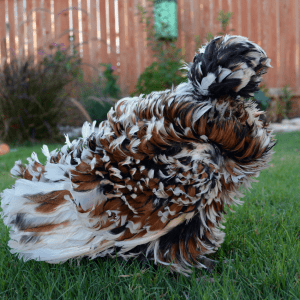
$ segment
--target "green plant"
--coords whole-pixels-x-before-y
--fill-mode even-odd
[[[6,62],[1,66],[0,77],[0,135],[2,140],[11,144],[21,144],[27,141],[33,142],[45,140],[56,141],[61,140],[61,136],[58,131],[57,124],[60,119],[64,100],[68,95],[64,87],[80,74],[80,67],[81,61],[75,56],[62,51],[57,46],[55,54],[45,55],[41,62],[36,65],[34,62],[33,57],[17,58],[12,59],[10,63]]]
[[[60,45],[55,44],[57,43],[52,43],[49,47],[50,53],[45,55],[43,51],[41,51],[41,55],[44,55],[42,62],[42,64],[46,67],[54,63],[60,66],[61,70],[67,76],[71,77],[71,81],[77,81],[82,82],[84,75],[81,66],[82,61],[78,54],[78,52],[76,48],[73,49],[73,53],[69,55],[69,48],[62,50]]]
[[[227,33],[228,32],[227,27],[229,24],[232,18],[233,14],[233,12],[226,12],[222,10],[218,12],[218,16],[215,20],[219,21],[222,29],[222,31],[217,34],[222,35],[223,35]],[[201,39],[200,39],[199,35],[196,35],[195,38],[196,49],[198,50],[201,46],[203,44]],[[205,39],[207,42],[211,41],[214,37],[214,35],[210,32],[208,32],[205,37]],[[229,31],[234,31],[234,29],[230,29]]]
[[[293,94],[291,90],[288,85],[285,85],[283,89],[282,90],[282,95],[281,99],[283,103],[283,110],[282,115],[283,113],[284,118],[288,118],[287,115],[288,114],[291,112],[292,99],[294,95]]]
[[[281,95],[277,96],[274,101],[272,108],[269,113],[272,115],[273,119],[275,122],[279,122],[284,118],[288,118],[288,116],[287,116],[291,111],[292,98],[293,96],[292,92],[288,86],[289,85],[285,85],[281,92]]]
[[[112,73],[117,68],[109,64],[100,64],[100,66],[106,67],[101,76],[99,76],[97,80],[81,85],[80,100],[84,107],[88,113],[92,120],[95,120],[100,123],[107,118],[107,114],[110,109],[115,101],[119,99],[121,93],[120,88],[117,83],[117,76]]]
[[[220,10],[222,11],[219,11],[218,16],[216,19],[218,22],[219,20],[222,30],[222,31],[217,34],[222,35],[223,35],[227,33],[227,26],[228,26],[231,19],[233,15],[233,12],[225,12],[224,10]],[[235,30],[233,29],[229,30],[231,31]]]
[[[118,99],[119,98],[121,93],[119,85],[117,83],[117,76],[113,74],[113,70],[114,72],[116,69],[116,67],[111,65],[112,64],[103,64],[103,63],[99,65],[106,67],[105,68],[105,72],[104,70],[103,75],[104,79],[102,89],[103,94],[105,97],[109,96],[113,98]]]
[[[107,113],[111,107],[112,107],[113,103],[110,98],[104,96],[101,87],[101,83],[99,80],[91,83],[85,83],[80,89],[80,101],[88,113],[92,120],[96,120],[98,124],[99,123],[106,119]]]
[[[161,63],[155,62],[145,69],[145,70],[140,76],[137,83],[136,87],[136,91],[140,94],[148,94],[154,91],[158,91],[167,89],[177,85],[184,81],[183,73],[178,69],[183,65],[179,62],[173,61],[168,61]]]
[[[182,50],[176,47],[174,40],[168,39],[158,39],[155,33],[155,27],[153,24],[153,16],[147,15],[147,8],[144,7],[139,3],[137,7],[139,12],[140,20],[141,24],[145,24],[147,35],[147,39],[148,45],[151,49],[154,57],[157,60],[151,64],[140,76],[137,83],[135,92],[131,95],[147,94],[153,91],[164,90],[172,87],[172,85],[177,85],[187,79],[184,76],[185,73],[181,71],[183,55],[182,54]],[[152,0],[147,0],[150,6],[155,2]],[[162,23],[162,29],[166,25]]]
[[[268,89],[265,84],[260,87],[260,90],[254,93],[254,97],[253,98],[259,106],[259,108],[265,111],[269,106],[271,102],[271,99],[268,93]]]

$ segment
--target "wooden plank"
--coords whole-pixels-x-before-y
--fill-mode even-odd
[[[266,17],[265,22],[263,19],[262,21],[264,33],[263,35],[266,40],[265,45],[263,42],[262,44],[263,48],[271,59],[271,64],[273,68],[269,70],[267,74],[265,79],[268,84],[268,87],[275,87],[277,83],[277,65],[276,60],[277,50],[276,46],[277,42],[277,38],[276,17],[276,4],[275,6],[273,2],[274,1],[268,0],[268,3],[264,5],[268,6],[268,12],[269,12]]]
[[[257,4],[259,0],[252,0],[251,2],[250,9],[250,13],[251,29],[250,33],[249,40],[254,42],[257,43],[258,43],[258,30],[257,13]]]
[[[288,59],[287,57],[289,53],[288,44],[289,46],[289,38],[290,20],[289,20],[291,16],[288,15],[288,8],[289,0],[280,0],[279,3],[279,9],[280,13],[279,14],[280,18],[279,23],[280,21],[280,50],[279,48],[280,54],[280,68],[279,66],[280,81],[279,83],[281,88],[286,84],[288,83],[289,74],[287,74],[291,71],[288,69]]]
[[[229,5],[229,0],[224,0],[221,2],[222,4],[221,8],[225,13],[230,12]],[[233,32],[231,31],[230,30],[230,26],[232,22],[232,20],[230,20],[228,25],[226,29],[226,34],[230,34]]]
[[[110,41],[110,63],[114,66],[116,67],[117,63],[116,46],[116,37],[115,18],[115,9],[114,0],[110,0],[112,1],[109,1],[109,23]],[[137,19],[136,14],[135,14],[134,18]]]
[[[141,20],[141,16],[140,12],[137,12],[135,16],[135,23],[137,27],[138,34],[137,39],[137,51],[138,55],[137,72],[138,78],[143,71],[144,71],[145,67],[145,60],[144,58],[146,57],[147,53],[145,50],[145,43],[144,34],[145,28],[144,24],[140,22]]]
[[[240,5],[239,14],[241,25],[241,35],[247,37],[249,36],[248,29],[248,11],[247,0],[244,0],[239,3]]]
[[[77,53],[80,54],[79,37],[79,26],[78,11],[79,7],[78,4],[78,0],[72,0],[72,17],[73,29],[72,27],[73,35],[73,45],[75,50],[76,48]]]
[[[136,53],[135,32],[136,28],[135,27],[134,16],[135,10],[134,12],[134,7],[135,1],[133,0],[129,0],[127,1],[128,5],[128,38],[129,42],[130,50],[128,53],[128,58],[130,62],[128,66],[128,75],[130,79],[129,92],[129,93],[133,92],[138,78],[137,75],[137,68]]]
[[[14,8],[14,1],[8,1],[8,13],[9,31],[9,46],[10,50],[9,51],[9,55],[10,59],[12,59],[16,57],[16,44],[15,38],[16,36],[15,31],[15,27]]]
[[[232,21],[232,28],[235,30],[232,32],[236,35],[240,35],[239,18],[239,0],[232,0],[232,10],[233,14]]]
[[[200,8],[200,4],[198,0],[193,0],[193,23],[194,33],[193,33],[195,45],[193,48],[194,48],[193,55],[195,55],[195,51],[197,51],[200,45],[198,45],[199,41],[200,41],[201,31]]]
[[[196,49],[195,34],[196,36],[195,18],[195,5],[194,1],[191,0],[190,3],[190,23],[191,29],[189,39],[190,39],[189,52],[189,57],[188,61],[192,61],[194,57]]]
[[[58,1],[58,5],[59,11],[56,17],[60,19],[59,25],[60,24],[59,32],[59,36],[57,36],[58,40],[57,41],[61,46],[61,50],[68,48],[69,46],[69,9],[68,0],[62,0]]]
[[[122,0],[124,1],[118,1],[119,22],[119,27],[120,33],[119,31],[120,43],[120,74],[123,76],[120,76],[119,81],[120,79],[120,84],[121,90],[123,95],[127,94],[127,88],[126,83],[127,75],[126,77],[127,69],[127,50],[126,46],[125,25],[125,13],[124,2],[127,0]]]
[[[44,46],[44,50],[46,51],[48,50],[48,46],[52,43],[50,42],[54,42],[54,38],[52,34],[52,29],[51,10],[51,2],[48,0],[44,2],[44,38],[43,42]]]
[[[57,44],[58,44],[59,37],[61,33],[61,17],[59,15],[61,8],[60,1],[54,1],[54,43]]]
[[[190,0],[185,0],[184,5],[184,10],[183,29],[184,33],[185,49],[185,60],[187,61],[191,61],[194,53],[193,44],[194,40],[192,32],[193,32],[192,28],[191,15],[191,5]]]
[[[296,18],[297,22],[296,27],[296,72],[297,70],[296,77],[297,83],[296,83],[299,88],[300,84],[300,1],[298,0],[296,0],[296,11],[297,13]]]
[[[229,30],[230,34],[236,34],[236,32],[234,30],[232,22],[233,14],[230,21],[228,28],[229,26]],[[228,10],[231,12],[233,12],[232,5],[232,0],[228,0]]]
[[[276,47],[277,53],[276,57],[277,71],[277,82],[276,87],[279,87],[280,85],[280,80],[281,82],[280,76],[281,78],[280,71],[280,43],[281,45],[280,36],[280,11],[279,0],[276,0],[276,30],[277,42]]]
[[[34,55],[33,40],[33,0],[27,0],[26,4],[27,4],[26,8],[27,24],[27,35],[28,51],[28,55]]]
[[[101,58],[100,56],[101,63],[107,63],[109,62],[107,48],[107,37],[106,18],[106,1],[102,0],[104,1],[98,1],[100,2],[99,7],[100,5],[100,23],[101,33],[100,50]]]
[[[286,67],[287,83],[292,89],[299,88],[296,84],[296,29],[296,5],[295,0],[289,0],[287,4],[288,8],[286,18],[286,24],[285,31],[287,39],[287,63]]]
[[[219,2],[219,8],[225,11],[226,12],[230,11],[229,8],[229,0],[225,0],[221,1],[221,6]]]
[[[257,3],[257,9],[256,13],[257,17],[258,35],[258,39],[257,43],[260,47],[262,44],[262,28],[261,26],[263,14],[262,7],[262,2],[259,0]]]
[[[183,26],[183,11],[182,6],[183,8],[183,1],[185,0],[178,0],[177,3],[177,15],[178,31],[178,35],[177,44],[176,42],[177,47],[183,49],[184,52],[183,46],[184,48],[184,41]]]
[[[1,59],[0,63],[2,63],[6,57],[7,56],[6,47],[6,29],[5,12],[5,1],[0,1],[0,33],[1,51]]]
[[[36,35],[37,51],[35,54],[36,58],[37,56],[37,61],[40,62],[43,56],[38,54],[44,49],[43,42],[44,38],[43,37],[43,24],[45,12],[44,13],[43,7],[44,1],[42,0],[36,0]]]
[[[98,50],[97,31],[97,1],[95,0],[90,0],[90,15],[89,20],[90,24],[89,37],[90,43],[89,41],[90,49],[90,61],[96,69],[92,69],[91,68],[92,73],[91,75],[92,79],[97,79],[97,71],[99,62],[96,58]]]
[[[147,6],[147,12],[146,16],[149,17],[150,17],[150,28],[153,29],[154,23],[154,5],[149,2],[148,1],[146,8]],[[148,53],[147,60],[148,58],[147,66],[149,66],[156,60],[154,56],[154,52],[150,46],[148,45],[147,49]],[[148,30],[147,35],[148,38],[151,37],[150,30],[149,32]],[[127,0],[127,3],[129,3],[129,0]],[[129,6],[127,4],[127,10]],[[129,25],[127,29],[129,30]],[[127,25],[129,24],[127,21]],[[129,35],[128,36],[129,38]]]
[[[87,9],[87,0],[81,0],[82,22],[82,26],[83,46],[83,61],[84,65],[83,66],[84,77],[89,83],[91,79],[91,63],[89,55],[89,17]]]
[[[20,57],[24,57],[25,53],[24,43],[25,45],[24,39],[25,31],[24,13],[23,0],[17,0],[17,13],[18,17],[17,24],[17,28],[16,30],[18,38],[18,56]],[[0,9],[1,11],[1,7]],[[0,26],[1,28],[1,24]]]
[[[270,14],[265,14],[262,12],[268,11],[268,13],[272,4],[268,2],[270,1],[268,0],[261,0],[261,5],[262,3],[261,10],[261,40],[261,46],[267,53],[269,46],[270,42],[269,39],[269,35],[271,31],[270,24]]]
[[[204,0],[200,0],[200,9],[201,13],[200,17],[201,19],[201,34],[200,38],[202,43],[202,45],[206,43],[207,42],[206,37],[209,31],[212,31],[211,27],[209,26],[210,18],[210,5],[209,1]]]
[[[213,32],[212,32],[215,37],[220,35],[221,31],[222,33],[222,28],[220,23],[217,19],[219,14],[220,9],[219,6],[219,0],[211,0],[211,1],[213,5],[212,14],[213,28]]]

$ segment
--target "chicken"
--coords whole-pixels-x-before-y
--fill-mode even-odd
[[[170,270],[180,272],[187,276],[192,271],[191,267],[202,268],[212,268],[214,261],[205,256],[216,251],[224,241],[224,207],[242,203],[239,187],[251,188],[251,183],[269,163],[276,143],[267,123],[260,119],[262,112],[257,109],[254,101],[244,99],[252,96],[270,64],[270,60],[261,48],[244,37],[228,35],[216,38],[200,49],[191,63],[184,66],[188,73],[187,81],[170,90],[121,99],[109,112],[106,120],[99,125],[99,132],[95,132],[95,124],[83,124],[82,137],[71,142],[66,135],[66,145],[49,153],[47,146],[43,146],[42,151],[47,158],[46,165],[41,164],[35,152],[28,160],[29,164],[25,166],[19,159],[10,173],[18,178],[12,188],[4,190],[1,195],[2,217],[6,226],[10,227],[10,239],[8,243],[12,253],[17,253],[19,258],[56,263],[87,256],[91,259],[108,255],[126,259],[144,256],[158,264],[170,266]]]

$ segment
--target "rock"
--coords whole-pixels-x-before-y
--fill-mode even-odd
[[[1,144],[0,145],[0,156],[10,152],[10,149],[8,145],[4,143],[3,143]]]
[[[64,134],[68,134],[69,138],[72,139],[77,138],[82,136],[82,127],[63,126],[58,126],[58,128],[61,134],[66,135]],[[95,132],[98,132],[99,130],[99,128],[95,127]]]
[[[283,118],[282,123],[270,123],[270,128],[275,132],[273,133],[280,132],[285,132],[300,131],[300,118],[295,118],[290,120],[288,119],[284,119]]]

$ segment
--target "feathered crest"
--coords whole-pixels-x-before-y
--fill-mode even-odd
[[[265,73],[268,67],[271,67],[270,60],[266,55],[265,51],[260,47],[246,38],[241,36],[227,36],[218,37],[199,49],[199,54],[196,54],[193,60],[193,64],[189,68],[189,72],[188,76],[194,88],[194,92],[201,97],[206,97],[219,98],[225,96],[230,96],[235,99],[239,96],[246,97],[254,96],[254,92],[258,90],[258,86],[261,81],[261,75]]]

